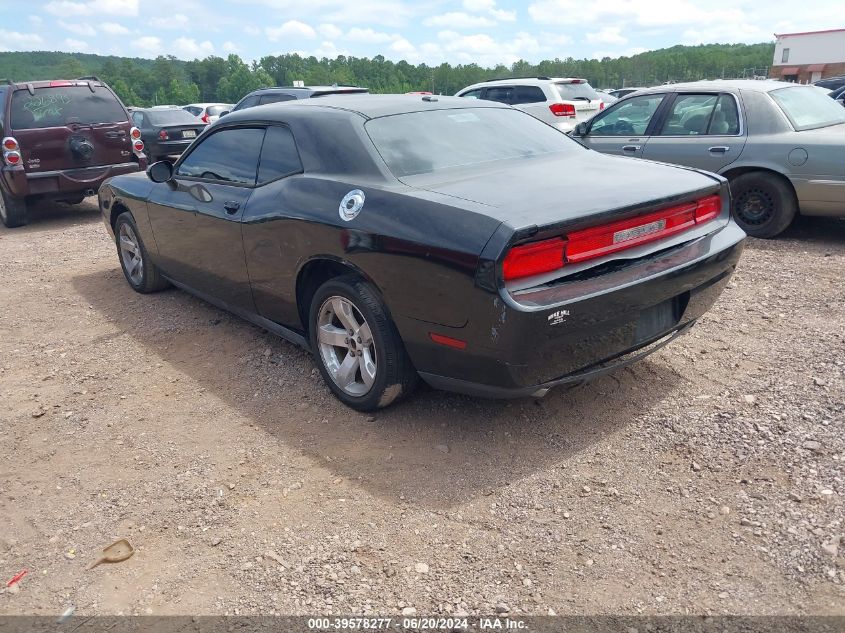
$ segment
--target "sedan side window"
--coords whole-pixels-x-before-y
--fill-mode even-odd
[[[261,128],[231,128],[218,131],[201,141],[179,165],[176,175],[248,185],[255,185],[260,152],[265,131]]]
[[[293,135],[288,128],[280,126],[270,126],[267,130],[262,148],[258,176],[258,185],[295,173],[301,173],[303,170]]]
[[[650,94],[622,100],[607,110],[606,114],[595,120],[589,131],[589,135],[606,136],[631,136],[644,135],[653,116],[665,95],[661,94]]]
[[[719,95],[709,94],[683,94],[677,96],[670,113],[659,133],[664,136],[678,136],[701,135],[706,134]]]

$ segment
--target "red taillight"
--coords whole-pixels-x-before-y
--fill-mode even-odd
[[[573,104],[563,103],[554,103],[549,106],[551,112],[556,116],[567,116],[574,117],[576,114],[575,107]]]
[[[202,117],[200,117],[203,122],[207,124],[209,122],[209,118],[207,113],[204,113]]]
[[[6,137],[2,139],[3,151],[19,151],[19,145],[15,138],[11,137]]]
[[[132,127],[130,130],[130,136],[133,140],[140,139],[141,137],[141,133],[140,129],[136,127]]]
[[[605,104],[602,100],[600,103],[599,109],[602,110],[605,108]]]
[[[133,147],[136,153],[139,153],[143,152],[144,148],[144,143],[140,139],[133,141]]]
[[[162,130],[159,132],[159,136],[160,140],[168,140],[169,138],[168,132],[166,130]]]
[[[506,256],[503,265],[503,276],[505,280],[510,280],[553,271],[563,267],[565,262],[566,241],[560,237],[518,246],[511,249]]]
[[[6,164],[12,166],[21,164],[22,158],[20,152],[16,151],[6,151],[3,153],[3,157]]]
[[[429,335],[432,341],[439,344],[461,350],[464,350],[467,346],[466,341],[435,333],[430,331]]]
[[[505,281],[531,276],[560,269],[568,263],[578,263],[661,239],[714,219],[720,215],[722,208],[722,201],[719,195],[713,195],[694,202],[678,205],[648,214],[599,226],[572,232],[565,236],[517,246],[508,251],[503,263],[502,274]]]

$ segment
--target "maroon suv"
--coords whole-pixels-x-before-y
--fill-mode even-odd
[[[77,204],[86,196],[95,194],[101,183],[108,177],[146,169],[146,162],[139,130],[133,127],[129,115],[120,100],[106,84],[95,77],[86,77],[80,79],[11,83],[0,84],[0,136],[2,140],[2,163],[0,167],[0,219],[9,228],[25,225],[28,219],[27,203],[35,199],[52,199]]]

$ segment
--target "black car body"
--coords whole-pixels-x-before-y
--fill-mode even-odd
[[[845,75],[840,75],[838,76],[830,77],[816,81],[813,85],[829,90],[835,90],[845,86]]]
[[[205,128],[207,124],[190,112],[180,108],[149,108],[145,109],[134,109],[131,114],[135,126],[140,130],[146,153],[152,162],[161,158],[180,155],[200,134]]]
[[[246,108],[274,103],[334,95],[351,95],[368,93],[368,89],[354,86],[345,86],[333,85],[331,86],[305,86],[299,87],[295,86],[262,88],[249,93],[236,104],[232,111],[238,111]]]
[[[165,285],[159,275],[284,337],[315,350],[320,371],[327,376],[317,298],[328,284],[343,298],[343,284],[367,290],[349,298],[363,317],[399,341],[379,358],[387,362],[407,358],[409,367],[434,387],[490,397],[540,396],[557,384],[582,382],[612,368],[636,359],[691,327],[722,292],[740,257],[745,235],[730,218],[726,180],[697,170],[607,156],[591,151],[533,117],[501,104],[446,97],[368,96],[330,98],[254,108],[230,115],[210,126],[173,168],[165,162],[149,167],[149,176],[116,177],[100,189],[101,208],[108,231],[124,236],[129,214],[144,263],[118,247],[129,283],[142,293]],[[328,378],[329,385],[344,402],[364,410],[386,405],[414,382],[389,378],[374,397],[345,397]],[[220,159],[228,150],[238,153],[236,162]]]
[[[81,202],[86,195],[92,195],[107,177],[143,170],[147,164],[139,138],[121,101],[105,83],[94,77],[85,77],[81,79],[0,83],[0,136],[3,145],[0,163],[0,219],[8,227],[22,226],[28,222],[27,203],[36,199],[52,199],[75,203]]]

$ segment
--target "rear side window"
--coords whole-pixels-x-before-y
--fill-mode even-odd
[[[303,171],[296,145],[292,133],[288,128],[279,126],[269,126],[266,132],[261,154],[258,176],[258,185],[295,173],[299,173]]]
[[[72,123],[85,124],[122,122],[127,121],[126,113],[118,99],[105,87],[95,87],[92,93],[87,84],[82,86],[36,88],[34,96],[26,89],[16,91],[12,94],[10,125],[11,129],[34,129],[66,126]]]
[[[259,105],[269,104],[271,103],[282,102],[296,99],[296,97],[291,95],[285,94],[270,94],[261,96],[259,100]]]
[[[184,107],[183,109],[195,116],[199,116],[202,112],[202,108],[195,106],[187,106],[189,107]]]
[[[176,172],[177,176],[186,176],[227,182],[235,184],[255,185],[259,156],[264,135],[264,130],[260,128],[234,128],[219,131],[202,140],[181,163]]]
[[[514,89],[513,87],[506,86],[488,87],[484,98],[487,100],[508,104],[510,104]]]
[[[585,81],[580,81],[575,83],[569,82],[564,82],[554,83],[562,100],[567,101],[578,100],[587,101],[598,100],[600,97],[590,84]]]
[[[236,105],[235,110],[239,110],[251,107],[258,105],[258,96],[254,95],[245,98],[240,102]]]
[[[482,93],[482,89],[474,89],[459,95],[464,98],[477,99],[481,98]]]
[[[677,96],[668,118],[660,131],[660,135],[678,136],[697,135],[705,135],[719,95],[707,94],[687,94]]]
[[[524,104],[544,102],[546,101],[546,97],[542,89],[537,86],[516,86],[514,92],[512,103],[515,104]]]

